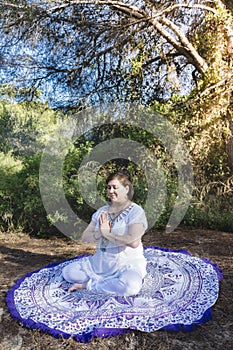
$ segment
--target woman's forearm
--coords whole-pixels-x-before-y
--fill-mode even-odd
[[[137,247],[140,242],[140,236],[138,237],[134,236],[134,237],[128,235],[122,236],[117,235],[112,233],[113,232],[109,232],[109,233],[104,235],[104,237],[113,243],[118,246],[127,245],[125,246],[130,246],[134,248]]]
[[[96,231],[95,229],[95,225],[92,223],[90,223],[83,233],[81,240],[83,242],[93,242],[97,241],[101,237],[101,233],[100,230]]]
[[[133,224],[131,225],[130,225],[128,230],[128,234],[124,235],[118,235],[111,232],[112,231],[105,233],[103,231],[103,236],[107,239],[112,242],[116,245],[126,245],[134,248],[138,246],[140,244],[141,240],[141,238],[145,232],[144,227],[142,224]]]
[[[87,242],[87,243],[91,242],[95,242],[98,241],[101,236],[97,230],[97,232],[95,231],[90,231],[87,233],[83,233],[83,235],[81,239],[82,242]]]

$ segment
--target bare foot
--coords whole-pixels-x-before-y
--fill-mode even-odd
[[[69,288],[68,292],[70,293],[76,290],[81,290],[86,288],[86,284],[83,284],[75,283]]]

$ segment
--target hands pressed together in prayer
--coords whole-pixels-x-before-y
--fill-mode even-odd
[[[107,212],[103,212],[100,214],[99,223],[99,232],[101,236],[105,239],[110,241],[120,246],[131,246],[132,248],[136,248],[140,243],[140,241],[141,237],[144,232],[144,228],[142,224],[134,224],[129,226],[129,230],[127,235],[119,236],[111,232],[112,223],[109,221],[108,214]]]

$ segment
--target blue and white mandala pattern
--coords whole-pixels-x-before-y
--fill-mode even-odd
[[[192,256],[184,251],[173,251],[156,247],[145,247],[144,252],[147,262],[147,274],[144,280],[143,287],[138,295],[130,297],[122,297],[109,295],[101,293],[94,293],[84,290],[68,293],[69,284],[62,279],[62,268],[71,261],[66,261],[46,267],[31,273],[19,280],[13,288],[8,292],[7,301],[9,310],[13,317],[19,320],[27,327],[36,328],[49,332],[56,337],[60,335],[64,337],[72,336],[77,340],[83,342],[90,341],[94,336],[105,337],[123,333],[130,330],[138,330],[146,332],[152,332],[159,329],[184,330],[191,330],[193,326],[203,323],[211,317],[211,309],[217,300],[219,291],[219,282],[223,276],[218,266],[205,259]],[[74,259],[87,259],[86,255]]]

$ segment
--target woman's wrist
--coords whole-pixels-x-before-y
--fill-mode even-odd
[[[104,238],[108,239],[111,234],[109,229],[102,229],[101,232],[101,236],[105,237]]]
[[[93,231],[93,237],[96,241],[97,240],[101,237],[100,236],[98,231]]]

